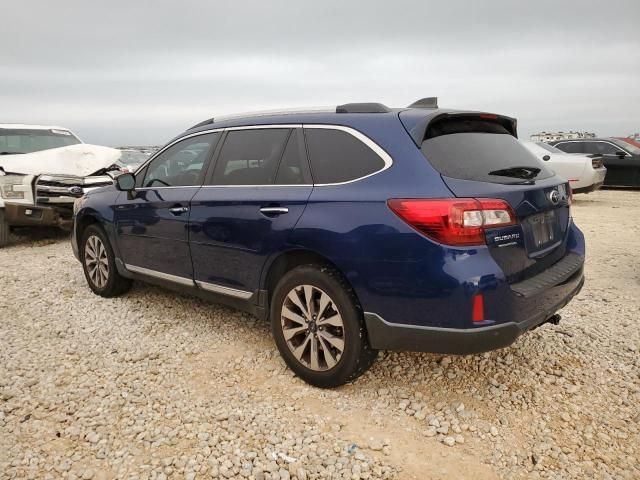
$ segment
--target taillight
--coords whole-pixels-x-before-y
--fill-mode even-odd
[[[592,166],[595,170],[596,169],[602,168],[603,164],[603,162],[601,158],[596,158],[598,159],[592,159]]]
[[[486,243],[484,230],[488,228],[502,227],[516,224],[516,217],[508,203],[499,199],[452,198],[450,199],[390,199],[387,203],[391,210],[407,223],[427,236],[441,243],[449,245],[480,245]]]

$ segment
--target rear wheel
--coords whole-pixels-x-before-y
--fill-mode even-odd
[[[115,260],[115,256],[103,229],[96,225],[90,225],[83,234],[81,256],[85,277],[89,286],[95,294],[105,297],[111,297],[119,295],[129,290],[131,284],[131,280],[121,276],[116,269]]]
[[[314,265],[299,266],[286,274],[276,286],[271,304],[271,327],[277,346],[286,363],[300,378],[313,385],[325,388],[339,386],[358,377],[370,367],[378,353],[369,346],[360,307],[354,293],[350,287],[338,272],[330,268]]]

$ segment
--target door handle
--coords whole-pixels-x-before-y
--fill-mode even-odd
[[[174,208],[169,208],[169,212],[173,214],[174,215],[179,215],[183,213],[185,213],[189,211],[189,208],[187,207],[172,207]]]
[[[261,209],[260,207],[260,212],[267,216],[276,216],[288,213],[289,209],[286,207],[262,207]]]

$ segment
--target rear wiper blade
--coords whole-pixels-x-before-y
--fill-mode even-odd
[[[19,154],[23,154],[23,152],[16,152],[2,151],[1,153],[0,151],[0,155],[10,155]]]
[[[537,176],[540,173],[541,169],[536,167],[522,166],[516,166],[503,169],[496,170],[489,172],[489,175],[502,176],[509,177],[518,178],[526,180],[531,180]]]

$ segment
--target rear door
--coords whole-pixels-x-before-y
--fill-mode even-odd
[[[294,126],[259,126],[229,129],[217,154],[215,164],[203,187],[191,201],[190,238],[196,284],[206,290],[248,300],[258,288],[261,272],[267,258],[285,249],[289,235],[304,210],[312,188],[312,184],[301,129]]]
[[[564,256],[566,249],[567,232],[570,220],[570,199],[568,183],[559,177],[518,141],[500,117],[494,115],[462,114],[447,114],[430,121],[421,149],[428,161],[439,171],[450,190],[458,197],[493,198],[506,200],[517,214],[518,225],[487,230],[487,243],[492,255],[511,282],[523,280],[547,268]]]
[[[186,284],[193,284],[193,270],[188,241],[188,228],[191,200],[201,186],[211,153],[222,133],[210,133],[190,137],[175,144],[159,154],[143,170],[136,172],[136,188],[134,192],[123,192],[119,195],[115,208],[115,218],[118,246],[127,268],[132,271]]]

